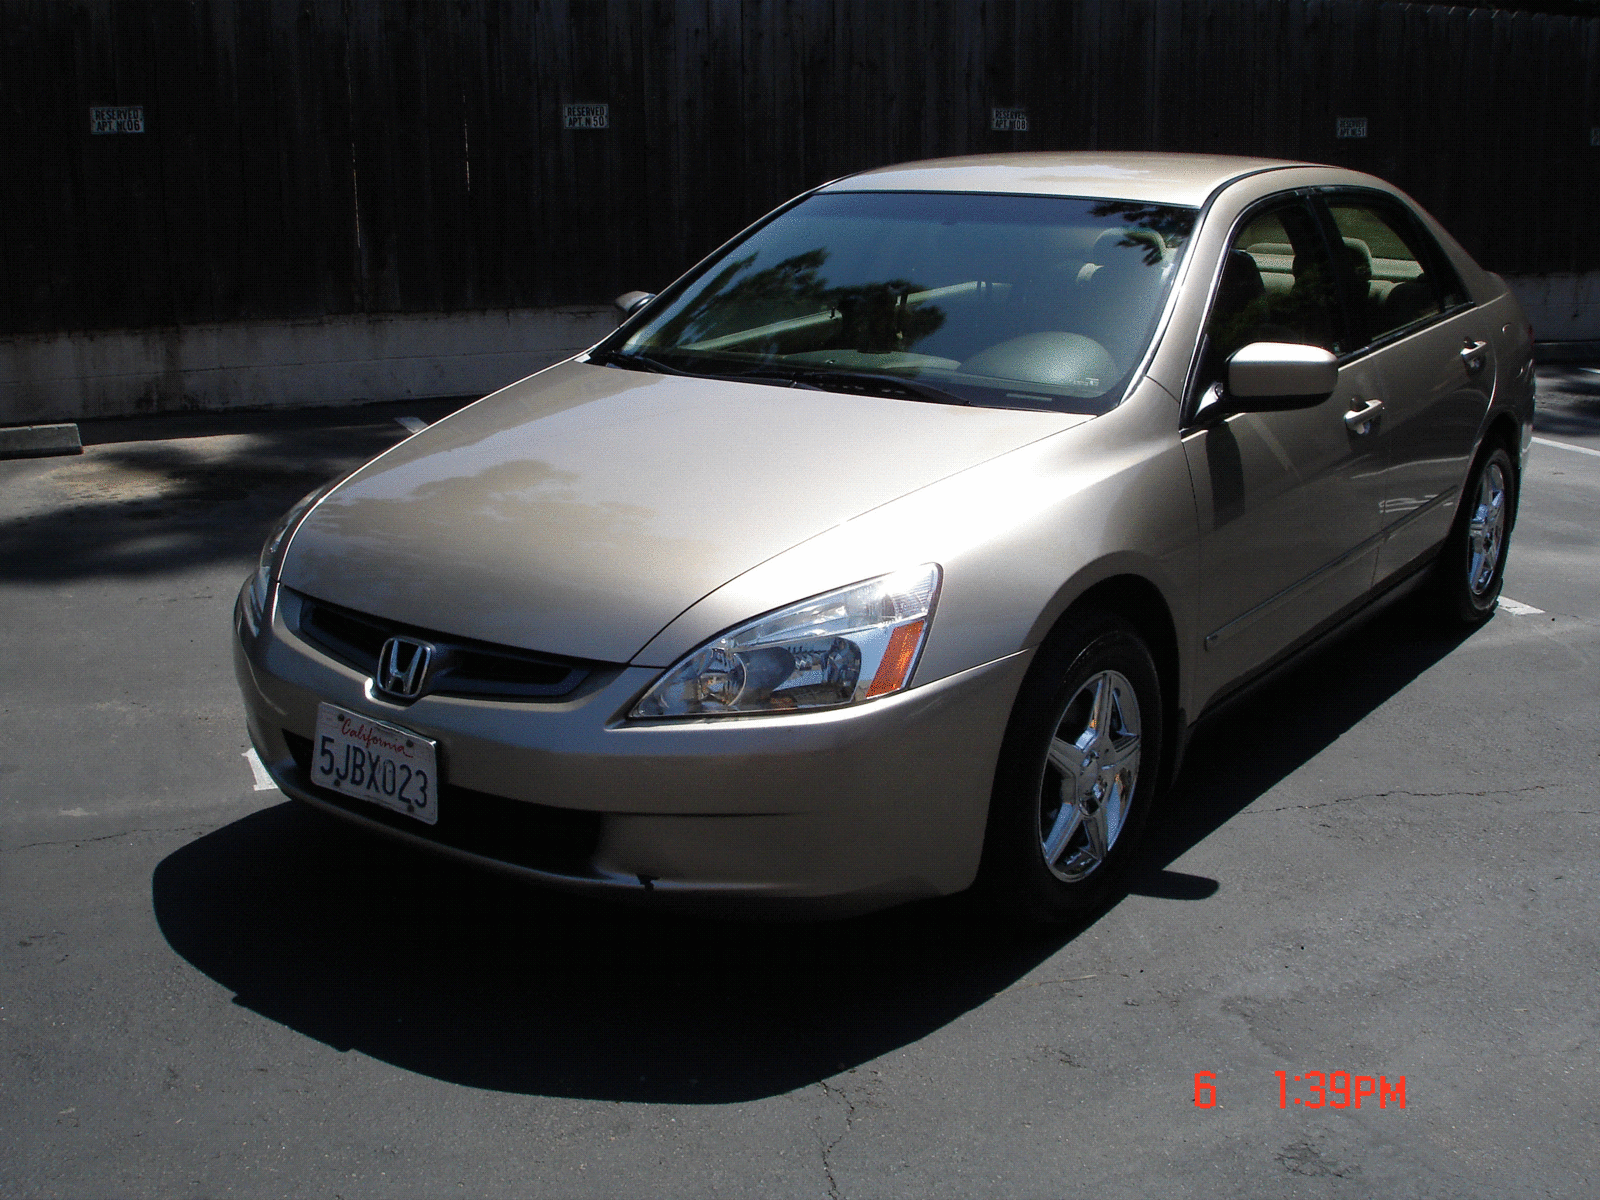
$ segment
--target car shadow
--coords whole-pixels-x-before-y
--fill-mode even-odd
[[[235,993],[236,1003],[340,1050],[354,1049],[407,1070],[476,1088],[621,1101],[726,1103],[788,1092],[907,1045],[985,1003],[1079,936],[1098,916],[1072,929],[1001,931],[959,896],[830,924],[751,924],[669,915],[552,894],[363,835],[288,802],[263,810],[200,838],[162,860],[151,879],[154,913],[169,944],[195,967]],[[1443,657],[1462,639],[1433,632],[1420,614],[1404,607],[1374,618],[1361,633],[1310,659],[1200,733],[1125,892],[1172,900],[1204,901],[1220,882],[1169,869],[1170,864]]]
[[[1324,645],[1197,728],[1178,779],[1163,800],[1128,891],[1161,896],[1161,883],[1153,889],[1142,880],[1193,848],[1247,806],[1311,760],[1468,639],[1474,631],[1441,621],[1425,593],[1390,606],[1339,638]]]
[[[957,900],[910,906],[845,922],[760,924],[694,918],[556,895],[362,835],[295,804],[283,804],[242,819],[177,851],[157,866],[151,887],[159,926],[177,953],[236,994],[235,1002],[340,1050],[354,1049],[406,1069],[464,1085],[512,1092],[649,1102],[725,1103],[787,1092],[906,1044],[981,1004],[1055,951],[1067,936],[1057,931],[998,940]]]

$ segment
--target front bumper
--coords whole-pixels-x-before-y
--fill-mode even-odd
[[[262,628],[254,627],[244,592],[235,611],[235,665],[257,754],[283,793],[391,836],[546,884],[651,900],[844,913],[963,890],[977,874],[998,747],[1030,654],[1022,652],[862,706],[814,713],[641,723],[621,719],[659,669],[621,666],[594,673],[575,693],[556,701],[497,701],[430,695],[404,707],[373,696],[368,678],[299,637],[284,619],[275,589]],[[442,781],[439,825],[433,828],[312,786],[304,767],[321,700],[421,733],[438,741]]]

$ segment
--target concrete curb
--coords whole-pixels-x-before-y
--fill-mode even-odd
[[[78,426],[74,423],[0,428],[0,459],[76,454],[83,452]]]

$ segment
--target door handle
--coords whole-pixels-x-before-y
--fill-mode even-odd
[[[1486,359],[1485,352],[1489,343],[1479,340],[1467,339],[1460,353],[1463,362],[1469,374],[1475,374],[1483,369]]]
[[[1359,436],[1369,432],[1384,408],[1382,400],[1375,398],[1370,400],[1354,402],[1360,407],[1354,407],[1344,415],[1344,421],[1348,429]]]

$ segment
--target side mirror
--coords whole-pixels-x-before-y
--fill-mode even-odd
[[[1230,357],[1227,364],[1228,407],[1237,411],[1269,411],[1311,407],[1327,398],[1337,386],[1338,366],[1334,354],[1320,347],[1291,343],[1255,342],[1245,346]]]
[[[654,294],[642,291],[629,291],[615,298],[613,304],[622,314],[624,318],[630,316],[645,303],[654,298]]]

